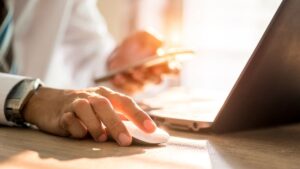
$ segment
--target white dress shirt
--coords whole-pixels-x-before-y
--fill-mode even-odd
[[[17,74],[22,76],[11,75],[0,73],[0,124],[4,124],[9,125],[4,115],[4,106],[7,95],[14,85],[26,77],[39,78],[48,86],[60,88],[82,88],[93,85],[92,81],[95,76],[99,76],[105,74],[107,57],[114,47],[114,43],[110,35],[107,30],[105,23],[97,8],[96,0],[21,0],[7,0],[8,5],[12,6],[14,10],[14,30],[13,45],[14,57],[17,67]]]

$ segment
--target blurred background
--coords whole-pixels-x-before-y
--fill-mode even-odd
[[[145,29],[159,33],[165,40],[165,46],[193,48],[197,53],[194,58],[183,63],[182,73],[178,79],[173,80],[173,84],[181,85],[190,89],[198,88],[205,89],[230,90],[248,60],[277,9],[282,0],[229,0],[225,1],[219,0],[122,0],[99,0],[98,5],[100,11],[105,18],[111,33],[117,42],[121,41],[125,37],[129,34],[137,30]]]

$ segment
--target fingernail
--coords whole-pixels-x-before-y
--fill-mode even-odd
[[[143,123],[144,126],[146,130],[150,131],[151,132],[155,131],[156,127],[155,123],[151,120],[145,120]]]
[[[119,139],[118,143],[122,146],[129,146],[131,144],[132,138],[127,135],[123,133],[121,133],[118,137],[118,141]]]
[[[98,141],[103,142],[107,140],[107,135],[105,134],[101,134],[98,139]]]

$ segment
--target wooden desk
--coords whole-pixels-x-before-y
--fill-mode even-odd
[[[58,168],[62,169],[103,168],[107,169],[114,168],[136,168],[140,169],[155,168],[170,168],[174,169],[181,168],[262,168],[270,169],[279,168],[299,168],[300,164],[300,124],[290,126],[254,131],[222,135],[215,135],[188,133],[176,131],[170,131],[172,136],[170,140],[167,144],[159,146],[142,146],[120,147],[111,142],[103,143],[97,143],[90,140],[76,140],[49,135],[34,130],[0,127],[0,168],[28,168],[47,169]]]

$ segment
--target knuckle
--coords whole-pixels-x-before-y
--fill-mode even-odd
[[[122,97],[119,93],[115,92],[112,92],[109,97],[113,99],[117,99],[121,97],[122,99]]]
[[[104,96],[108,95],[112,95],[116,93],[117,92],[115,92],[112,90],[106,87],[102,86],[98,87],[97,93],[99,93],[99,94]]]
[[[85,91],[75,91],[71,92],[70,96],[73,98],[87,98],[89,95],[89,93]]]
[[[108,88],[103,86],[99,86],[98,89],[100,91],[105,91],[103,92],[108,91],[110,90]]]
[[[122,98],[125,97],[130,97],[122,93],[118,93],[116,92],[115,94]]]
[[[73,106],[75,110],[80,108],[89,104],[89,101],[86,99],[77,99],[73,102]]]
[[[97,90],[99,94],[100,93],[101,95],[106,92],[106,88],[102,86],[99,86]]]
[[[123,99],[125,105],[131,104],[135,104],[135,103],[134,99],[128,96],[124,95],[123,96],[122,95]]]
[[[110,101],[106,98],[102,97],[97,97],[97,99],[95,99],[95,104],[98,104],[100,106],[106,106],[110,105]]]
[[[91,95],[89,93],[83,92],[81,93],[79,93],[77,97],[78,98],[87,98]]]

